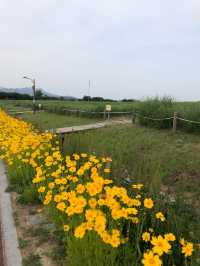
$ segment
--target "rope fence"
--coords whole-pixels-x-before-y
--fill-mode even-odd
[[[136,115],[143,117],[142,118],[151,120],[156,121],[170,120],[174,118],[173,117],[161,118],[153,118],[145,116],[143,116],[139,114]]]
[[[196,121],[182,118],[183,117],[179,117],[177,112],[174,112],[174,116],[170,117],[160,118],[151,118],[153,117],[144,116],[138,113],[133,113],[134,116],[133,119],[136,124],[138,120],[138,118],[141,118],[153,121],[158,121],[173,120],[173,131],[175,132],[177,128],[177,122],[178,120],[189,123],[193,124],[200,125],[200,121]]]
[[[154,121],[159,121],[172,120],[173,122],[173,131],[175,132],[177,128],[177,122],[178,120],[189,123],[200,125],[200,121],[195,121],[187,119],[185,119],[181,117],[179,117],[177,112],[174,112],[174,115],[170,117],[159,118],[155,118],[147,116],[141,115],[140,113],[131,111],[109,111],[109,112],[105,110],[105,111],[92,111],[81,110],[67,109],[63,109],[63,111],[74,113],[83,113],[91,115],[103,115],[105,120],[107,119],[109,120],[112,115],[131,115],[135,121],[140,118],[149,120]]]
[[[200,121],[196,121],[185,119],[178,117],[177,118],[177,119],[183,121],[191,123],[198,124],[200,125]]]
[[[132,118],[133,122],[137,123],[140,119],[144,119],[154,121],[160,121],[172,120],[173,124],[173,131],[175,132],[177,128],[177,121],[179,120],[184,122],[193,124],[200,125],[200,121],[196,121],[187,119],[180,117],[179,117],[177,112],[174,112],[174,115],[170,117],[158,118],[156,118],[148,116],[143,115],[138,112],[130,111],[105,111],[107,110],[101,111],[92,111],[73,109],[61,109],[65,112],[76,114],[82,114],[80,113],[91,115],[103,115],[104,120],[109,120],[112,115],[128,115],[132,116]],[[32,111],[30,110],[17,111],[15,110],[8,110],[9,113],[15,115],[19,115],[25,113],[32,113]],[[43,110],[39,110],[36,112],[40,112],[45,111],[44,109]]]

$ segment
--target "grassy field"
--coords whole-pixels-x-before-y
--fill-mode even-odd
[[[161,130],[133,125],[124,125],[122,126],[115,126],[84,133],[77,133],[66,138],[65,145],[65,151],[68,155],[74,152],[87,152],[94,153],[98,155],[107,155],[113,157],[113,176],[120,181],[128,177],[138,180],[148,182],[152,189],[156,191],[160,188],[173,196],[176,195],[194,207],[195,212],[199,213],[200,199],[200,158],[199,154],[200,150],[199,140],[199,136],[185,133],[178,131],[175,135],[168,129]],[[42,112],[35,115],[29,114],[24,114],[20,117],[31,123],[37,128],[41,130],[52,128],[86,124],[95,122],[95,119],[62,115],[51,113]],[[7,109],[22,108],[10,102],[6,106]],[[191,108],[191,104],[187,103],[179,104],[179,108]],[[74,104],[81,104],[84,106],[83,102],[73,103]]]
[[[199,242],[200,236],[200,160],[199,151],[200,153],[199,136],[194,134],[189,134],[178,131],[174,134],[168,129],[161,130],[153,128],[140,126],[133,124],[125,125],[111,126],[96,130],[70,135],[65,138],[64,147],[65,154],[69,154],[85,152],[99,156],[109,156],[113,158],[112,171],[112,177],[118,183],[126,185],[127,180],[137,181],[145,183],[149,192],[156,196],[154,198],[162,198],[161,202],[170,201],[175,214],[174,221],[177,231],[181,232],[189,239]],[[29,114],[22,115],[21,118],[32,123],[36,127],[42,130],[49,128],[86,124],[96,121],[92,119],[80,117],[68,116],[52,113],[41,112],[35,115]],[[193,265],[199,265],[198,263]]]
[[[187,229],[191,232],[196,232],[197,239],[200,238],[200,225],[199,221],[200,213],[199,209],[200,205],[200,154],[199,136],[181,133],[174,134],[168,130],[158,130],[141,127],[133,125],[115,126],[84,133],[76,134],[72,135],[65,140],[65,150],[66,154],[70,154],[74,152],[86,152],[93,153],[97,155],[102,155],[111,156],[113,160],[113,178],[116,178],[119,182],[123,182],[127,177],[139,181],[143,181],[148,184],[150,189],[156,193],[160,190],[174,198],[175,197],[180,204],[179,213],[180,221],[188,220]]]
[[[34,127],[39,129],[40,130],[45,130],[49,129],[65,127],[79,125],[90,124],[98,121],[97,119],[93,119],[81,117],[76,117],[63,115],[55,114],[56,113],[39,112],[34,115],[29,113],[26,113],[22,115],[20,115],[20,118],[28,122],[33,124]]]
[[[51,100],[37,100],[37,104],[42,104],[43,108],[50,111],[54,112],[58,112],[63,110],[64,109],[75,109],[89,111],[104,111],[106,103],[107,104],[111,104],[112,106],[112,110],[115,111],[130,111],[137,106],[138,106],[139,102],[138,101],[132,102],[98,102],[78,101],[71,101]],[[11,107],[15,107],[32,108],[32,101],[28,100],[0,100],[0,106],[3,106],[7,108]]]
[[[175,111],[178,113],[178,117],[199,122],[197,123],[192,123],[185,121],[177,120],[177,127],[183,131],[193,133],[200,133],[200,102],[175,102],[172,98],[168,97],[163,98],[149,98],[145,100],[141,101],[127,102],[111,102],[108,104],[111,104],[113,113],[112,112],[111,117],[121,116],[120,112],[129,112],[129,117],[132,113],[138,113],[139,119],[140,124],[148,127],[152,127],[161,129],[166,128],[172,128],[173,119],[165,120],[161,120],[164,118],[169,117],[173,117]],[[50,113],[59,114],[77,117],[83,117],[95,119],[104,119],[104,115],[105,105],[109,102],[100,102],[66,101],[58,101],[40,100],[36,102],[38,107],[39,102],[42,106],[42,109]],[[25,109],[32,109],[32,101],[28,100],[6,101],[0,101],[0,106],[7,110],[11,110],[22,111]],[[146,117],[162,119],[157,121],[151,119],[147,119]]]
[[[184,181],[184,176],[187,176],[188,180],[196,176],[198,180],[200,169],[200,160],[199,151],[200,153],[199,137],[187,134],[181,133],[174,134],[167,130],[161,131],[133,125],[124,125],[122,126],[115,126],[82,133],[77,133],[66,138],[65,145],[65,149],[66,153],[81,152],[87,152],[94,153],[98,155],[104,155],[111,156],[115,162],[113,166],[114,174],[117,178],[123,178],[129,176],[133,178],[161,184],[162,183],[168,184],[169,180],[173,181],[173,177],[179,181]],[[194,184],[190,181],[187,187]],[[200,188],[197,187],[196,189],[200,192]],[[179,189],[180,185],[176,188]]]

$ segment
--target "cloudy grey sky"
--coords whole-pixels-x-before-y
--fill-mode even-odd
[[[29,85],[28,81],[21,78],[24,74],[37,78],[37,85],[52,92],[67,95],[72,95],[80,97],[88,92],[88,80],[91,79],[91,95],[117,98],[142,98],[146,96],[160,95],[171,95],[178,100],[200,100],[200,0],[94,0],[0,0],[0,86],[11,87],[23,87]]]

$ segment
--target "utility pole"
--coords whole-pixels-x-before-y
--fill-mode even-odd
[[[35,83],[35,79],[33,79],[32,87],[33,91],[33,114],[37,113],[36,112],[36,90]]]
[[[25,79],[31,80],[32,84],[33,96],[33,114],[37,113],[36,112],[36,92],[35,79],[30,78],[26,76],[22,77]]]
[[[88,94],[88,103],[90,99],[90,87],[91,83],[90,85],[90,79],[89,81]]]

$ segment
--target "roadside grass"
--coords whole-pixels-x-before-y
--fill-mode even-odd
[[[22,266],[42,266],[41,259],[41,257],[39,255],[35,254],[31,254],[29,255],[24,259],[22,261]]]
[[[89,124],[97,122],[97,119],[94,119],[79,117],[70,116],[44,112],[39,112],[41,113],[37,113],[34,115],[29,113],[27,114],[23,114],[19,117],[22,119],[30,123],[36,128],[40,130],[44,130],[56,128],[72,126],[78,125]]]
[[[190,234],[196,233],[194,237],[198,240],[200,239],[200,162],[200,151],[199,136],[178,132],[175,134],[168,130],[158,130],[132,125],[117,126],[109,127],[93,131],[71,135],[65,139],[64,148],[66,154],[71,154],[75,152],[85,152],[92,153],[98,156],[109,156],[113,159],[112,168],[112,173],[113,177],[119,183],[124,183],[128,177],[134,181],[140,181],[145,182],[151,192],[157,195],[160,189],[164,195],[170,196],[172,201],[176,200],[175,212],[177,212],[179,228],[185,231],[189,230]]]
[[[19,248],[22,249],[24,249],[26,246],[27,248],[28,242],[29,241],[20,237],[18,239],[19,244]]]
[[[44,243],[47,242],[50,236],[50,233],[48,229],[47,231],[47,229],[43,227],[38,227],[36,228],[32,227],[34,228],[29,228],[26,233],[26,236],[31,237],[39,237],[38,242],[38,246],[39,246]]]

